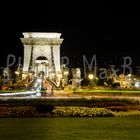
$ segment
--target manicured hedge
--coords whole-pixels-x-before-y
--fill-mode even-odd
[[[140,105],[140,101],[139,100],[127,99],[121,99],[105,98],[99,99],[95,98],[89,99],[84,98],[72,99],[68,98],[64,99],[54,99],[38,98],[31,98],[29,99],[10,99],[6,100],[2,99],[0,101],[0,105],[8,105],[12,106],[12,105],[16,106],[17,104],[17,106],[21,105],[26,106],[26,105],[30,106],[39,105],[39,104],[44,105],[61,106],[78,106],[95,107],[100,107],[113,106],[117,106],[134,105]]]
[[[34,113],[34,108],[33,107],[25,106],[0,106],[0,118],[11,117],[30,117],[34,116],[35,112]]]
[[[116,117],[133,116],[140,116],[140,111],[136,110],[126,111],[125,112],[123,111],[115,112],[117,111],[112,111],[109,109],[103,108],[89,107],[71,106],[54,106],[56,107],[49,105],[38,105],[34,106],[0,106],[0,118],[11,117],[110,117],[114,116]]]

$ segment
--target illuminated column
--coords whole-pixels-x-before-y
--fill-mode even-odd
[[[24,49],[24,59],[23,70],[24,72],[28,72],[30,60],[31,50],[31,46],[29,45],[26,46],[25,44]]]

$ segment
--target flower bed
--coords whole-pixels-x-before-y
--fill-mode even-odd
[[[57,107],[51,112],[54,113],[56,115],[64,117],[100,117],[98,116],[102,117],[106,116],[107,117],[113,116],[112,112],[110,110],[103,108],[97,108],[81,107],[73,107],[75,106],[71,107],[70,106],[66,107]]]

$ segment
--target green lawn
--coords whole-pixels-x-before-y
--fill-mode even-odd
[[[74,117],[76,118],[6,118],[0,119],[0,139],[3,140],[55,140],[139,140],[140,138],[140,117],[112,117],[84,118],[80,118]]]

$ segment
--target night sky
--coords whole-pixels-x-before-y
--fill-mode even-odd
[[[65,2],[66,6],[53,5],[49,3],[36,3],[36,5],[20,4],[20,6],[16,6],[13,8],[14,12],[10,9],[8,14],[3,15],[2,19],[1,32],[1,47],[0,66],[5,68],[6,64],[6,58],[8,54],[15,54],[16,58],[21,57],[23,58],[23,46],[19,38],[22,37],[22,32],[58,32],[62,33],[61,37],[64,38],[61,48],[61,56],[69,56],[70,62],[69,67],[82,67],[83,61],[82,56],[85,55],[90,62],[93,55],[95,54],[97,58],[97,64],[103,66],[114,64],[118,66],[123,64],[123,56],[130,56],[132,59],[132,66],[140,65],[139,53],[140,39],[140,18],[138,8],[136,3],[127,5],[125,4],[112,4],[114,5],[104,3],[104,1],[100,1],[97,5],[92,4],[84,5],[80,6],[79,4],[69,3]],[[17,61],[15,65],[18,63]]]

